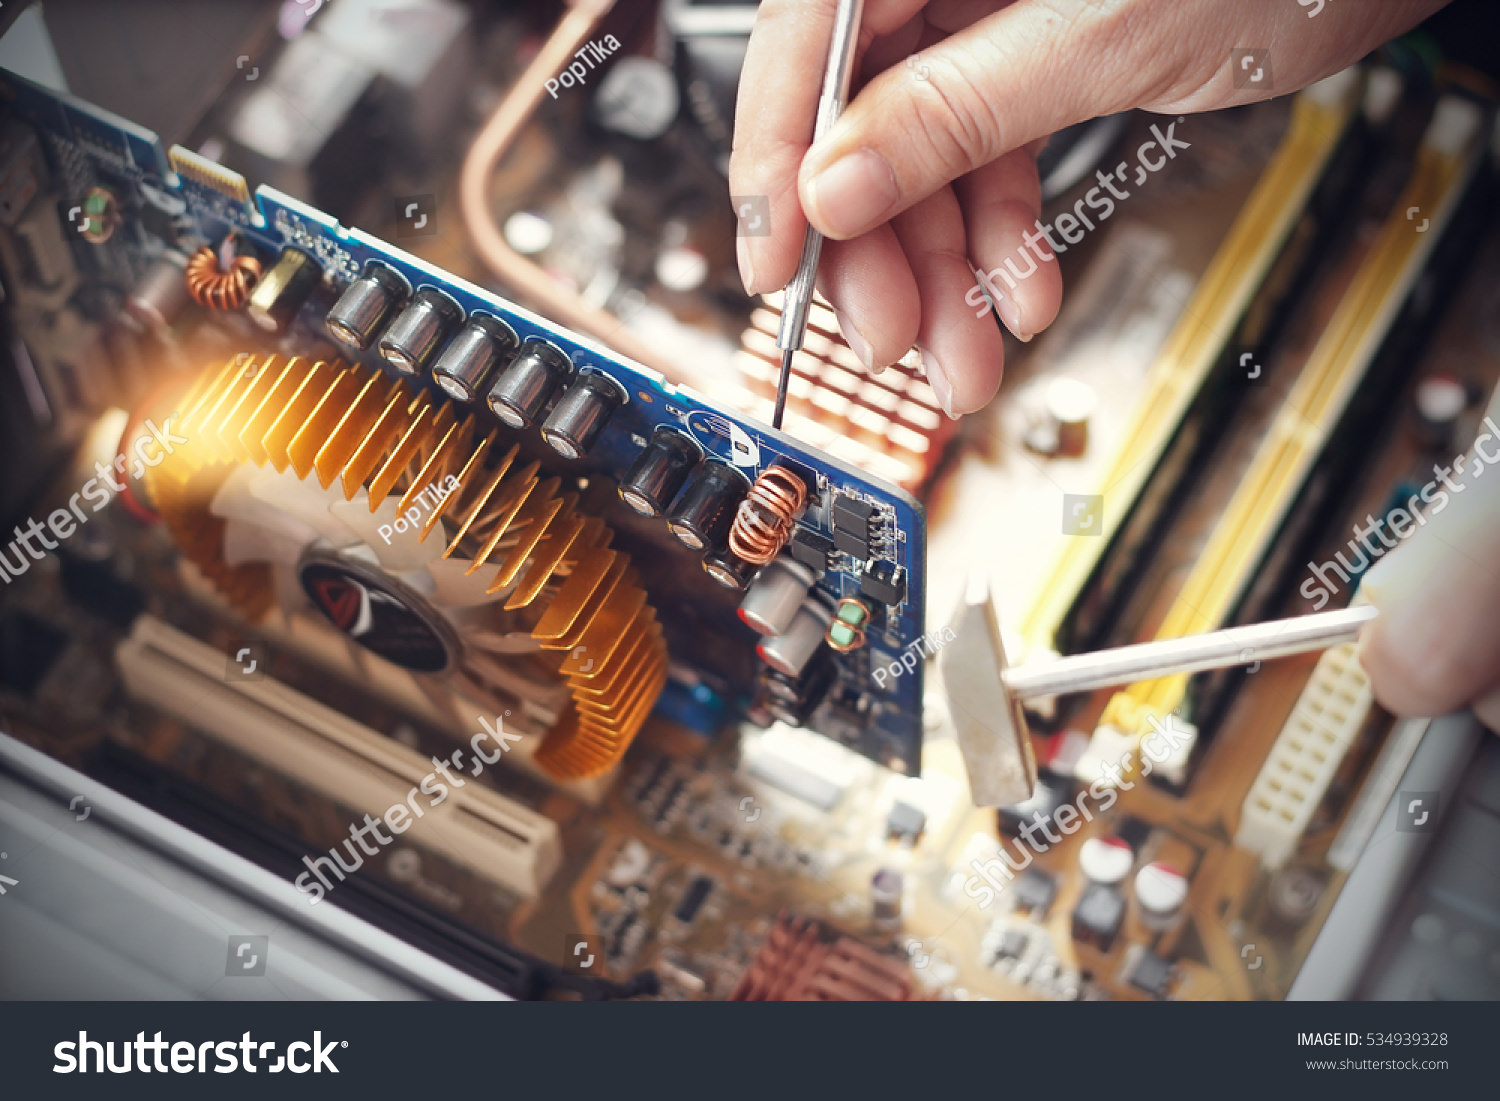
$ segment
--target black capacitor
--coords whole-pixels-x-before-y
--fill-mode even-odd
[[[452,298],[432,287],[424,287],[416,292],[411,301],[393,320],[378,343],[379,352],[386,361],[404,375],[420,374],[463,318],[463,310]]]
[[[327,314],[325,324],[331,336],[343,345],[362,351],[368,348],[382,326],[410,293],[406,281],[390,267],[372,260],[365,267],[360,277],[351,283]]]
[[[257,283],[248,301],[246,313],[257,326],[270,333],[282,333],[287,330],[323,277],[318,263],[311,255],[296,248],[285,248],[271,268]]]
[[[523,429],[531,426],[550,400],[573,375],[573,364],[567,355],[554,346],[536,338],[530,338],[522,344],[519,352],[494,382],[488,396],[489,407],[502,422],[514,429]]]
[[[743,590],[750,579],[757,572],[758,566],[739,558],[726,549],[721,549],[708,552],[703,561],[703,568],[713,579],[726,589],[737,591]]]
[[[761,701],[776,718],[793,726],[802,726],[823,701],[834,681],[837,672],[834,661],[828,660],[826,651],[822,651],[810,661],[799,676],[792,677],[778,670],[762,666],[759,679]]]
[[[610,376],[598,371],[584,371],[552,409],[541,430],[542,437],[558,454],[568,459],[577,459],[586,455],[612,416],[625,402],[628,396],[624,387]]]
[[[709,460],[700,467],[683,492],[668,521],[668,529],[683,543],[694,550],[705,551],[724,547],[739,504],[749,492],[750,480],[735,466],[716,460]]]
[[[670,504],[702,456],[702,451],[696,442],[680,431],[660,426],[654,432],[648,444],[629,469],[618,490],[622,500],[637,513],[649,517],[659,516]]]
[[[477,313],[471,315],[457,334],[442,351],[432,369],[432,378],[448,394],[459,401],[472,402],[481,391],[484,382],[496,364],[507,360],[519,346],[519,339],[509,325],[489,314]]]

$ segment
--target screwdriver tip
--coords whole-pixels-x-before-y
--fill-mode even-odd
[[[772,422],[773,429],[781,430],[787,396],[794,349],[784,349]]]

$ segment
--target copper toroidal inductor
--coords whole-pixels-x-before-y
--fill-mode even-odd
[[[237,310],[244,306],[262,273],[262,266],[258,260],[248,254],[234,254],[232,236],[217,250],[206,244],[198,248],[188,260],[184,276],[190,295],[199,305],[216,310]]]
[[[745,499],[740,503],[729,537],[730,550],[741,559],[757,565],[764,565],[772,561],[790,539],[795,520],[806,504],[807,490],[805,483],[786,467],[772,466],[758,476]]]

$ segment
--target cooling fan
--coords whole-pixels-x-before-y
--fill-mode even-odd
[[[363,648],[413,673],[430,693],[457,689],[472,695],[516,697],[539,680],[551,684],[558,718],[537,752],[536,763],[561,780],[595,776],[620,761],[666,680],[667,656],[660,625],[626,553],[609,547],[614,534],[602,519],[579,511],[580,495],[503,443],[462,406],[360,365],[245,354],[199,378],[180,405],[173,431],[189,440],[147,475],[147,489],[181,550],[235,607],[250,618],[264,617],[279,601],[306,600]]]

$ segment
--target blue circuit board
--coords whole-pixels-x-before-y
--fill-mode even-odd
[[[7,113],[34,128],[44,147],[60,218],[69,202],[94,187],[107,188],[120,204],[121,229],[102,245],[70,240],[86,280],[116,285],[98,288],[106,300],[121,296],[162,251],[218,242],[232,231],[269,264],[284,248],[298,248],[317,259],[325,284],[298,316],[278,350],[328,345],[321,321],[330,301],[373,260],[393,268],[417,291],[429,286],[448,294],[467,313],[482,311],[503,318],[521,338],[540,337],[564,351],[578,368],[604,372],[620,382],[630,396],[584,458],[570,462],[548,452],[552,472],[619,478],[661,425],[689,433],[708,455],[737,464],[751,480],[771,465],[785,465],[798,473],[810,487],[810,502],[798,525],[833,540],[835,501],[856,501],[869,510],[871,559],[893,566],[905,592],[896,604],[875,604],[866,647],[833,657],[839,673],[830,705],[815,712],[808,725],[883,763],[915,775],[920,769],[923,685],[921,661],[898,676],[871,677],[872,669],[889,667],[924,636],[925,518],[922,506],[906,492],[656,373],[499,296],[270,188],[250,191],[239,176],[177,147],[167,151],[153,133],[78,101],[4,73],[0,87]],[[743,707],[753,692],[753,664],[697,669],[712,648],[696,646],[693,632],[710,631],[753,660],[754,636],[733,614],[739,596],[701,583],[697,556],[661,530],[656,538],[622,507],[607,519],[647,542],[645,554],[661,556],[654,570],[642,563],[648,591],[663,620],[680,687],[692,688],[696,672],[734,707]],[[831,598],[860,595],[864,559],[836,551],[818,585]],[[373,349],[359,358],[371,366],[390,370]],[[494,416],[477,401],[482,417]]]

